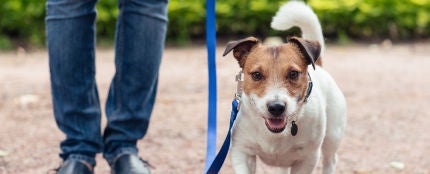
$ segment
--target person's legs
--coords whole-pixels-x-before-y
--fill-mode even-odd
[[[119,0],[119,4],[120,14],[119,13],[116,29],[116,47],[115,58],[116,72],[112,81],[106,105],[106,112],[108,123],[103,135],[104,145],[104,156],[111,166],[114,159],[122,154],[137,154],[137,140],[141,139],[146,133],[154,103],[157,89],[158,72],[164,47],[166,29],[167,25],[167,0]]]
[[[101,151],[103,147],[100,126],[100,107],[98,94],[95,79],[95,23],[96,13],[95,8],[96,0],[48,0],[46,3],[47,14],[46,19],[47,43],[49,54],[49,63],[51,79],[51,89],[55,119],[58,126],[66,135],[66,139],[61,142],[61,156],[64,161],[70,159],[84,161],[94,166],[95,164],[95,154]]]

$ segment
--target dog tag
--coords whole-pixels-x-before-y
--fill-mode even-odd
[[[298,128],[296,124],[295,125],[295,121],[292,121],[291,132],[292,136],[295,136],[297,134],[298,130]]]

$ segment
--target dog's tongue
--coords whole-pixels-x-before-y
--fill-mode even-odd
[[[286,121],[285,117],[281,118],[267,118],[265,119],[267,127],[271,130],[273,131],[274,129],[274,131],[278,130],[282,130],[284,129],[286,125]]]

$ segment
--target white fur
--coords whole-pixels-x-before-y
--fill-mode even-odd
[[[314,85],[312,92],[307,102],[302,105],[297,101],[297,96],[292,96],[280,88],[275,86],[268,89],[266,95],[262,97],[258,97],[253,94],[247,95],[243,92],[241,106],[235,124],[232,131],[231,158],[232,164],[236,174],[242,174],[255,173],[257,156],[265,163],[279,168],[280,173],[306,174],[310,174],[313,170],[322,155],[323,161],[323,174],[334,174],[337,159],[336,152],[343,136],[346,123],[346,103],[342,93],[331,76],[324,70],[320,67],[316,65],[316,70],[308,69]],[[302,29],[304,39],[318,40],[323,44],[323,39],[320,25],[316,16],[308,6],[301,2],[291,1],[282,7],[274,18],[272,23],[272,27],[282,29],[286,29],[291,26],[298,26]],[[275,100],[285,101],[287,104],[287,117],[295,116],[298,127],[298,135],[292,136],[290,132],[291,122],[289,121],[285,130],[280,133],[273,133],[268,130],[265,124],[262,116],[267,115],[266,102]]]

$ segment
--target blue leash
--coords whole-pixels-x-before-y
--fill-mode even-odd
[[[217,106],[217,102],[216,65],[215,59],[216,37],[216,27],[215,4],[215,0],[206,0],[206,35],[208,55],[208,74],[209,82],[208,89],[209,93],[208,100],[208,121],[207,140],[206,161],[205,168],[206,172],[215,158],[216,150],[217,116],[216,112]]]
[[[230,120],[229,129],[227,135],[221,148],[219,152],[214,160],[210,166],[209,169],[205,170],[206,172],[204,173],[209,174],[217,174],[221,168],[228,153],[230,145],[231,134],[231,130],[237,115],[238,111],[238,104],[237,100],[233,100],[232,104],[232,108]]]

